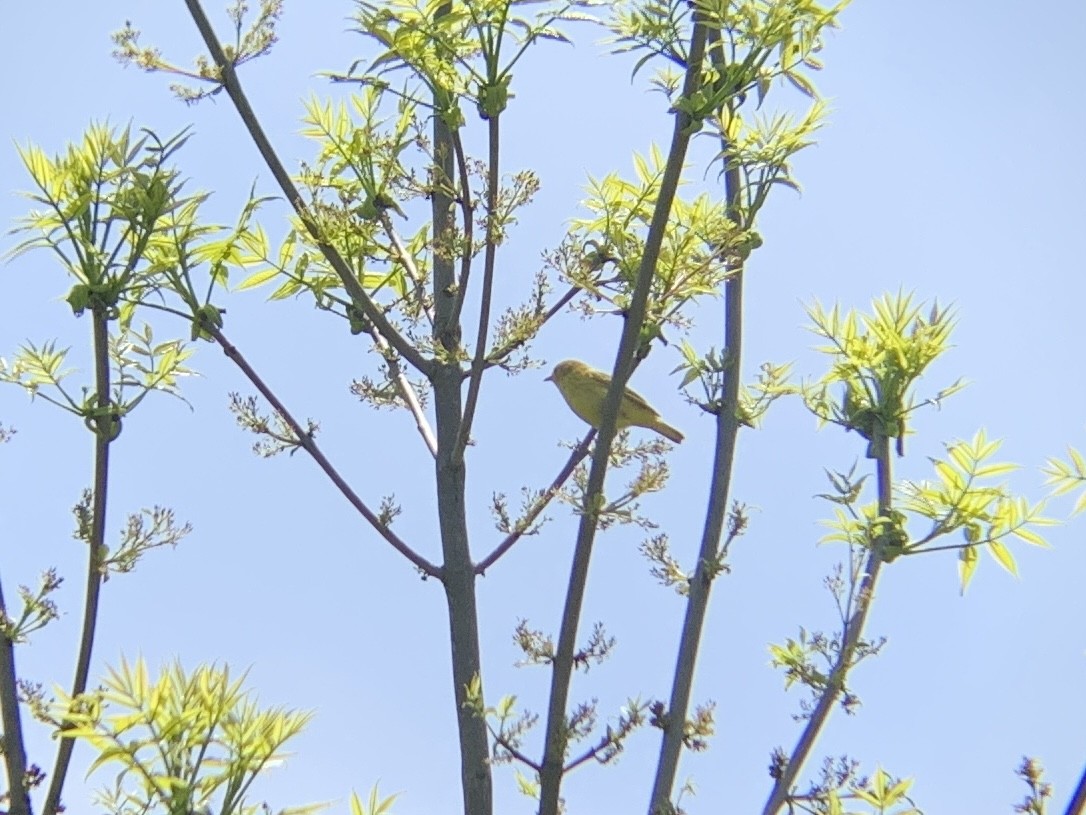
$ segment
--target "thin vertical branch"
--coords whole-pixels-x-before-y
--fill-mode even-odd
[[[653,815],[667,813],[682,750],[687,715],[705,618],[717,565],[730,495],[730,488],[739,428],[738,407],[741,373],[743,329],[743,267],[731,269],[725,283],[724,340],[728,363],[722,401],[716,417],[717,432],[707,512],[695,570],[688,587],[686,612],[680,639],[675,670],[649,811]],[[729,217],[736,223],[740,222],[739,207],[741,190],[739,168],[732,165],[725,173],[725,196]]]
[[[448,319],[454,323],[459,323],[468,290],[473,257],[472,247],[473,243],[474,217],[475,204],[473,200],[466,155],[460,135],[458,131],[452,131],[450,135],[460,184],[457,199],[460,207],[463,226],[463,242],[468,251],[462,253],[460,277],[456,287],[455,301]]]
[[[640,333],[645,320],[648,297],[691,137],[691,119],[688,113],[677,109],[671,147],[645,244],[644,253],[626,318],[610,386],[605,401],[588,480],[554,661],[546,724],[544,753],[540,775],[540,815],[558,815],[560,808],[560,790],[568,741],[567,709],[576,640],[608,462],[615,433],[620,399],[633,368],[635,355],[641,342]],[[700,86],[707,28],[695,19],[683,89],[683,98],[691,98]]]
[[[21,721],[13,640],[6,633],[0,636],[0,719],[3,729],[2,746],[8,781],[8,802],[11,815],[31,815],[30,795],[26,785],[27,760]],[[0,586],[0,615],[6,622],[10,620]]]
[[[870,541],[870,550],[864,564],[855,613],[846,622],[840,651],[831,671],[827,688],[817,703],[771,792],[762,815],[776,815],[785,804],[795,782],[842,689],[865,624],[873,600],[875,587],[884,556],[882,541]],[[892,511],[892,471],[889,439],[876,428],[871,444],[876,457],[879,516],[888,518]]]
[[[116,434],[115,422],[120,420],[113,415],[111,398],[108,318],[105,307],[97,307],[92,312],[92,335],[95,365],[96,415],[92,423],[95,433],[95,453],[90,534],[82,631],[71,693],[72,698],[84,692],[88,683],[98,612],[102,579],[101,568],[104,550],[110,446]],[[73,739],[61,737],[43,811],[47,815],[55,815],[62,810],[61,797],[74,746]]]
[[[488,178],[486,208],[486,236],[483,279],[475,351],[470,373],[468,391],[461,425],[453,455],[461,458],[468,442],[477,404],[485,364],[497,245],[497,229],[496,218],[500,180],[499,163],[500,131],[499,124],[500,116],[496,114],[489,118]]]

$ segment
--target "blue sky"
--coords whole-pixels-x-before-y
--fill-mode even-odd
[[[1025,465],[1011,483],[1035,499],[1043,494],[1039,466],[1070,444],[1085,448],[1081,349],[1086,343],[1086,285],[1081,250],[1084,105],[1080,58],[1086,8],[1072,1],[1036,3],[927,1],[902,4],[855,2],[827,44],[819,85],[832,107],[818,144],[796,160],[803,195],[779,191],[759,224],[765,242],[747,272],[747,376],[764,360],[792,361],[802,376],[821,372],[802,307],[815,299],[857,308],[899,287],[957,308],[954,347],[919,387],[928,396],[963,375],[971,385],[938,410],[920,414],[897,475],[921,479],[944,444],[983,429],[1004,441],[1002,457]],[[259,460],[226,411],[227,392],[249,390],[220,353],[204,344],[194,361],[203,376],[185,385],[193,409],[165,397],[151,399],[127,425],[115,451],[111,530],[138,507],[166,502],[197,529],[177,550],[151,554],[138,571],[106,585],[95,670],[141,654],[155,666],[177,656],[188,666],[217,659],[244,670],[263,701],[317,712],[287,765],[269,773],[260,790],[275,807],[345,798],[351,789],[402,792],[396,813],[452,813],[459,803],[444,597],[367,528],[304,456]],[[1086,601],[1083,597],[1086,522],[1081,518],[1049,531],[1052,550],[1017,548],[1021,577],[1014,580],[986,557],[964,598],[953,553],[903,559],[886,570],[868,631],[890,642],[852,677],[864,705],[856,717],[834,716],[817,749],[915,778],[914,798],[928,813],[1009,811],[1026,791],[1012,773],[1024,753],[1044,761],[1062,807],[1086,761],[1080,735],[1086,728]],[[679,773],[699,788],[688,811],[753,812],[766,799],[769,750],[794,743],[797,698],[769,666],[767,644],[833,623],[833,607],[820,582],[841,552],[820,546],[824,469],[847,470],[863,453],[856,436],[820,430],[798,404],[782,404],[740,441],[734,497],[754,507],[750,532],[735,545],[731,574],[716,583],[695,699],[716,701],[718,733],[709,752],[685,761]],[[8,9],[0,49],[0,222],[7,230],[28,205],[14,193],[29,186],[13,145],[33,142],[54,153],[93,120],[196,133],[178,159],[193,187],[214,190],[207,217],[229,224],[255,179],[260,194],[276,190],[225,97],[190,108],[172,99],[164,78],[122,68],[111,59],[109,35],[128,19],[168,56],[184,63],[202,48],[181,3],[43,2]],[[549,44],[534,48],[516,76],[505,128],[507,171],[533,167],[544,187],[500,254],[501,296],[509,302],[579,210],[587,176],[631,169],[630,155],[671,132],[662,97],[629,80],[630,60],[603,57],[583,28],[576,48]],[[371,504],[392,492],[406,509],[395,529],[433,560],[438,557],[430,460],[406,414],[369,412],[346,389],[375,363],[364,344],[305,302],[265,303],[261,291],[224,296],[227,332],[296,413],[320,420],[322,446]],[[82,550],[70,539],[70,508],[89,481],[91,440],[79,423],[10,387],[0,391],[0,422],[19,432],[0,452],[0,566],[7,595],[53,564],[68,578],[60,599],[67,615],[18,652],[21,670],[35,681],[68,685],[80,603]],[[612,719],[627,696],[666,696],[682,604],[650,579],[633,530],[602,535],[594,557],[583,628],[601,618],[619,642],[613,660],[574,682],[573,699],[599,698],[602,716]],[[484,554],[497,538],[486,511],[490,493],[546,484],[565,457],[557,444],[583,429],[538,369],[511,380],[498,372],[487,379],[469,463],[475,548]],[[548,679],[543,669],[516,669],[512,632],[518,619],[556,631],[576,521],[558,507],[543,534],[522,543],[479,582],[487,692],[543,712]],[[349,32],[350,2],[288,3],[277,49],[241,74],[256,109],[289,167],[313,154],[298,132],[306,95],[335,93],[316,72],[342,69],[364,53],[361,37]],[[675,391],[676,350],[655,352],[633,381],[689,439],[671,455],[672,485],[643,504],[688,559],[696,546],[711,457],[711,423]],[[62,299],[69,285],[46,252],[22,256],[0,270],[0,356],[26,341],[55,338],[84,361],[88,321],[75,321]],[[570,813],[643,810],[658,741],[645,730],[614,767],[584,767],[565,782]],[[538,341],[534,356],[549,363],[574,355],[610,367],[619,326],[566,314]],[[506,768],[495,773],[500,812],[532,812]],[[719,303],[703,306],[691,342],[720,346]],[[84,754],[66,795],[72,811],[81,811]],[[31,759],[51,764],[53,744],[39,732]],[[283,207],[272,204],[264,215],[270,233],[282,232]],[[1071,501],[1053,501],[1048,514],[1064,518]]]

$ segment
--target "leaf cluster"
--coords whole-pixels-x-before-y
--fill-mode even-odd
[[[870,442],[878,436],[898,439],[900,453],[907,430],[906,419],[918,406],[910,389],[929,365],[947,349],[953,322],[952,314],[934,305],[925,317],[912,302],[912,296],[901,293],[882,297],[873,303],[873,315],[859,315],[854,310],[843,314],[836,305],[828,312],[818,303],[808,309],[813,333],[828,342],[816,348],[831,357],[831,366],[819,380],[804,385],[800,391],[808,408],[823,423],[832,423],[857,432]],[[960,380],[922,404],[934,404],[964,387]],[[839,388],[843,391],[839,399],[832,398],[831,392]]]
[[[25,585],[19,585],[18,592],[22,605],[22,609],[18,617],[11,617],[4,608],[0,608],[0,636],[14,644],[27,642],[30,634],[44,627],[59,617],[59,610],[51,596],[64,581],[52,567],[41,574],[36,591]]]
[[[901,554],[910,554],[943,549],[958,550],[962,591],[968,585],[978,564],[979,550],[984,548],[1008,572],[1017,575],[1016,560],[1005,542],[1016,539],[1034,546],[1047,547],[1048,543],[1034,528],[1056,523],[1043,515],[1044,501],[1031,504],[1023,497],[1015,496],[1006,485],[992,480],[1018,469],[1016,465],[991,460],[998,450],[1001,442],[988,440],[983,431],[979,431],[972,440],[956,442],[946,446],[947,459],[931,459],[936,476],[933,481],[907,482],[902,486],[902,508],[932,522],[927,534],[905,545]],[[962,544],[933,546],[935,540],[960,531],[964,540]]]
[[[359,32],[374,39],[384,50],[357,76],[358,62],[353,65],[344,79],[359,76],[365,82],[387,87],[386,76],[406,68],[412,80],[421,83],[427,94],[426,98],[408,89],[402,93],[431,108],[453,131],[465,124],[459,103],[465,99],[473,102],[482,119],[497,117],[507,107],[513,68],[531,45],[541,40],[570,41],[557,24],[573,22],[595,22],[595,18],[580,10],[604,4],[596,0],[566,0],[562,2],[541,2],[537,0],[492,0],[450,5],[440,0],[394,0],[382,3],[359,2],[356,17]],[[541,7],[531,16],[515,12],[529,5]],[[512,49],[512,55],[503,60],[502,49]]]
[[[1086,457],[1073,447],[1068,447],[1068,460],[1063,460],[1053,457],[1048,460],[1048,464],[1044,471],[1048,477],[1046,483],[1053,488],[1053,496],[1059,496],[1078,489],[1081,491],[1072,509],[1072,514],[1077,514],[1086,509]]]
[[[912,780],[895,778],[880,767],[871,778],[861,775],[858,762],[846,756],[824,759],[818,778],[804,793],[789,796],[793,811],[815,815],[923,815],[908,794],[913,784]]]
[[[255,815],[267,808],[250,802],[251,787],[258,773],[281,760],[283,744],[301,732],[311,715],[279,708],[261,709],[242,685],[243,679],[231,679],[228,669],[205,665],[188,674],[178,663],[167,668],[153,681],[142,659],[131,665],[124,660],[120,668],[110,670],[101,689],[58,702],[57,713],[63,738],[83,740],[98,753],[89,772],[108,764],[120,766],[113,788],[102,791],[99,801],[111,811],[126,815],[161,810],[173,813],[194,812],[212,808],[224,815]],[[317,806],[281,810],[282,815],[299,815],[317,810]]]
[[[588,199],[582,202],[592,217],[576,219],[567,240],[584,248],[578,264],[567,271],[568,281],[585,292],[579,306],[585,314],[626,312],[645,250],[645,242],[657,203],[665,165],[662,153],[654,147],[647,156],[634,155],[635,180],[626,180],[614,173],[590,181]],[[644,334],[651,339],[660,336],[665,326],[687,327],[689,318],[682,313],[687,306],[703,296],[716,296],[738,249],[748,243],[751,236],[732,221],[706,193],[687,202],[677,197],[671,210],[651,286]]]
[[[141,33],[127,21],[124,28],[112,35],[115,47],[112,55],[123,65],[133,65],[146,72],[163,72],[197,83],[197,87],[180,81],[169,86],[179,99],[191,104],[222,91],[222,71],[203,54],[196,57],[193,69],[184,69],[164,59],[157,48],[140,46],[139,40]],[[247,0],[236,0],[226,10],[234,31],[234,42],[225,44],[223,49],[232,66],[237,67],[269,52],[278,39],[276,28],[283,9],[283,0],[261,0],[259,10],[250,24],[246,27],[245,18],[250,8]]]

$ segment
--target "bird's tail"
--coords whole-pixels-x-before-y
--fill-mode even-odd
[[[669,425],[661,420],[659,420],[650,427],[655,431],[671,441],[675,443],[681,443],[684,439],[684,435],[677,429]]]

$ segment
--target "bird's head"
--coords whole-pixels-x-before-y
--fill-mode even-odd
[[[551,381],[559,385],[566,377],[580,369],[587,368],[585,364],[577,360],[565,360],[557,364],[550,375],[544,381]]]

